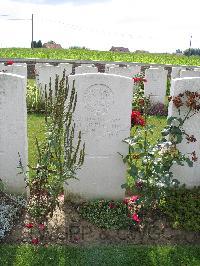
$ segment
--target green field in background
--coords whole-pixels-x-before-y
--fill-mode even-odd
[[[200,56],[190,56],[190,57],[182,55],[164,54],[142,53],[125,53],[104,51],[100,51],[81,49],[55,49],[37,48],[33,49],[27,48],[0,48],[0,58],[34,58],[57,59],[63,59],[86,60],[111,61],[131,62],[150,63],[164,64],[181,65],[189,65],[200,66]]]

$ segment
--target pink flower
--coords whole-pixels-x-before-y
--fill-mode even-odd
[[[140,198],[136,195],[133,196],[129,199],[131,200],[129,201],[134,202],[138,199]]]
[[[132,216],[132,218],[134,221],[139,223],[141,221],[138,216],[137,213],[134,213]]]
[[[33,238],[31,241],[32,244],[37,245],[39,242],[38,238]]]
[[[26,226],[25,227],[29,228],[29,229],[34,227],[33,223],[29,223],[24,225]]]
[[[45,229],[45,225],[43,224],[39,224],[38,226],[40,230],[44,230]]]

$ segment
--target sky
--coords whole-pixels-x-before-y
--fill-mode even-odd
[[[130,51],[141,50],[145,50],[151,52],[168,52],[172,53],[179,49],[184,50],[189,48],[190,40],[192,48],[200,48],[200,21],[199,16],[200,4],[200,0],[191,0],[187,2],[179,0],[118,0],[18,0],[0,0],[0,48],[7,47],[30,47],[31,41],[31,15],[33,14],[34,30],[33,30],[35,42],[41,39],[42,43],[52,40],[60,44],[64,48],[68,48],[72,46],[78,46],[96,50],[108,50],[113,46],[121,46],[129,48]]]

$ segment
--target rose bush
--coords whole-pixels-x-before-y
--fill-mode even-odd
[[[143,103],[144,127],[134,127],[134,131],[132,136],[123,141],[129,145],[129,152],[127,156],[122,155],[122,159],[128,166],[128,175],[127,182],[121,186],[134,194],[140,195],[143,207],[150,210],[157,207],[165,194],[166,188],[176,186],[179,184],[178,180],[173,178],[173,172],[170,170],[173,164],[183,165],[187,163],[189,167],[193,167],[193,162],[197,161],[197,157],[195,151],[188,155],[180,152],[177,145],[181,143],[185,138],[188,143],[197,141],[194,135],[188,135],[184,128],[184,122],[200,110],[200,93],[185,91],[186,92],[170,98],[180,114],[181,110],[180,107],[185,106],[188,108],[188,112],[181,117],[168,117],[167,121],[167,125],[162,132],[162,139],[158,140],[156,144],[151,144],[149,137],[154,133],[153,126],[148,124],[148,117],[147,113],[149,102],[144,96],[143,99],[144,105]],[[137,213],[133,209],[132,214],[137,221]],[[138,220],[140,220],[139,215]]]

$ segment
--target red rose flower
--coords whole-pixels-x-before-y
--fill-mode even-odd
[[[6,65],[12,65],[14,62],[12,60],[8,60],[5,64]]]
[[[145,82],[147,82],[147,80],[141,77],[134,77],[132,78],[134,82],[134,83]]]
[[[138,125],[145,126],[145,121],[140,112],[138,111],[132,111],[131,118],[131,124],[134,125]]]
[[[37,245],[39,242],[38,238],[33,238],[31,241],[32,244]]]
[[[132,215],[132,219],[136,222],[139,223],[141,221],[138,216],[137,213],[135,213]]]
[[[25,227],[29,228],[29,229],[34,227],[33,223],[29,223],[24,225],[26,226]]]

